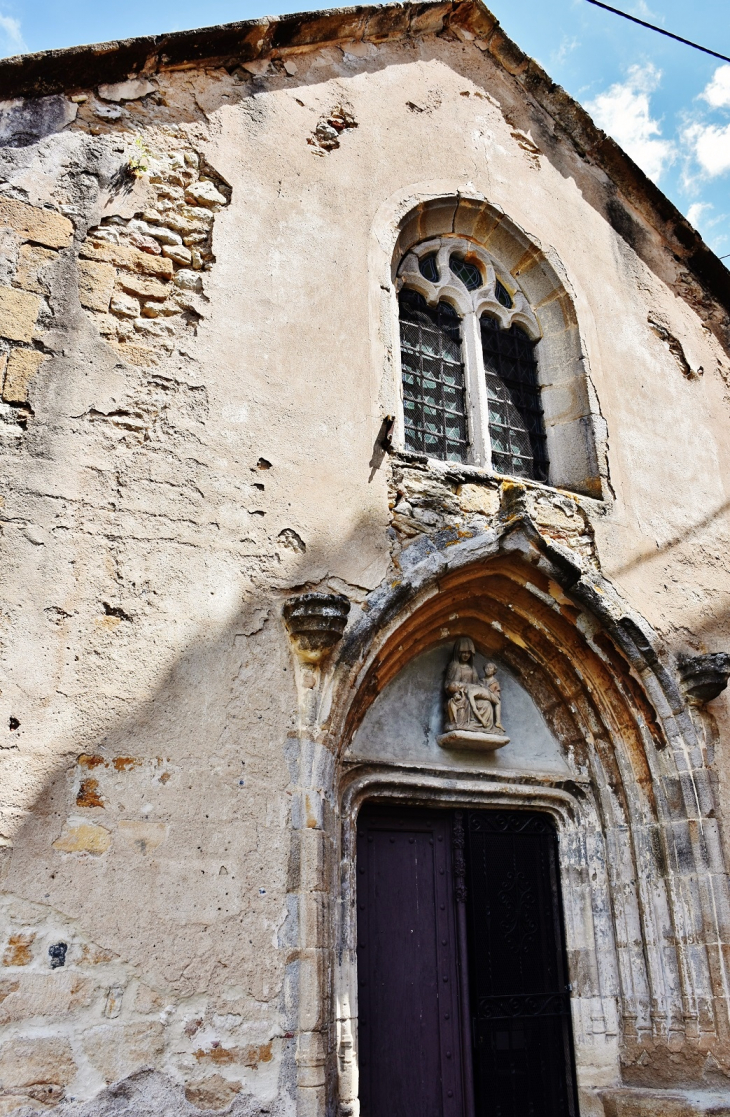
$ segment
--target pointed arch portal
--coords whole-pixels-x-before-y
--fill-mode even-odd
[[[336,974],[341,1103],[357,1106],[357,815],[365,803],[426,808],[528,810],[549,816],[557,834],[575,1054],[581,1108],[625,1084],[661,1088],[663,1071],[681,1057],[687,1081],[700,1081],[709,1052],[717,1051],[728,1026],[726,968],[728,892],[701,738],[652,630],[596,569],[581,569],[567,552],[541,535],[524,509],[505,510],[496,529],[435,549],[432,540],[403,552],[402,580],[382,590],[346,639],[332,681],[329,729],[330,748],[339,752],[335,794],[339,800],[341,883]],[[480,653],[503,664],[535,704],[560,749],[570,774],[493,767],[402,763],[395,759],[358,757],[356,734],[370,708],[416,658],[461,635],[470,636]]]

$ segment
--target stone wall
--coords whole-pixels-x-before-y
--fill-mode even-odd
[[[638,193],[568,129],[564,107],[480,8],[422,4],[380,30],[363,15],[330,15],[274,43],[271,24],[254,56],[163,58],[91,86],[76,55],[68,85],[6,102],[0,113],[0,322],[3,602],[0,614],[3,937],[0,947],[0,1110],[4,1113],[318,1113],[356,1113],[357,1020],[347,972],[348,839],[360,790],[385,786],[341,758],[353,728],[394,667],[442,631],[407,623],[450,570],[498,561],[531,562],[535,577],[510,575],[523,645],[565,667],[563,698],[505,646],[579,778],[589,782],[595,833],[628,836],[621,881],[636,937],[606,945],[606,974],[589,973],[578,1015],[585,1114],[664,1112],[704,1111],[729,1092],[725,973],[727,938],[724,892],[705,889],[723,877],[724,801],[729,773],[727,697],[689,710],[679,688],[675,655],[725,650],[730,644],[727,497],[730,358],[722,346],[728,313],[683,258],[653,196]],[[601,491],[593,498],[427,463],[387,443],[388,418],[398,408],[394,266],[408,215],[455,196],[501,210],[560,279],[574,311],[585,395],[602,441]],[[351,604],[344,639],[321,665],[298,658],[282,618],[283,602],[308,591],[344,595]],[[573,871],[587,897],[596,848],[575,834]],[[610,702],[581,689],[575,665],[584,651]],[[541,642],[558,608],[566,652]],[[634,967],[663,987],[628,989]],[[426,770],[418,778],[436,800],[444,790]],[[540,785],[547,804],[574,792]],[[634,896],[645,868],[657,891]]]

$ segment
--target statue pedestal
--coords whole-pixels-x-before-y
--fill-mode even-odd
[[[443,734],[437,737],[437,742],[440,747],[446,749],[467,749],[481,751],[489,751],[498,749],[508,744],[510,739],[504,734],[481,731],[457,729]]]

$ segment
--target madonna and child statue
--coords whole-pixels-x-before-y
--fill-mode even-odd
[[[488,662],[481,678],[474,662],[476,651],[473,641],[468,637],[460,637],[455,643],[452,656],[446,671],[444,681],[444,732],[436,739],[442,748],[463,748],[493,750],[510,743],[502,725],[501,690],[494,663]]]

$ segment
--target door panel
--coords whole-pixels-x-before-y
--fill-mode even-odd
[[[557,858],[557,836],[548,816],[531,812],[472,811],[467,813],[466,842],[470,996],[473,1027],[476,1104],[476,1117],[570,1117],[576,1113],[570,1010],[567,982]]]
[[[571,1024],[565,960],[556,834],[548,815],[524,811],[445,811],[365,806],[358,821],[357,860],[358,989],[360,1096],[362,1117],[577,1117]]]
[[[360,1100],[363,1117],[463,1117],[458,995],[449,812],[402,810],[396,811],[365,807],[358,822],[357,869],[358,891],[358,969]]]

